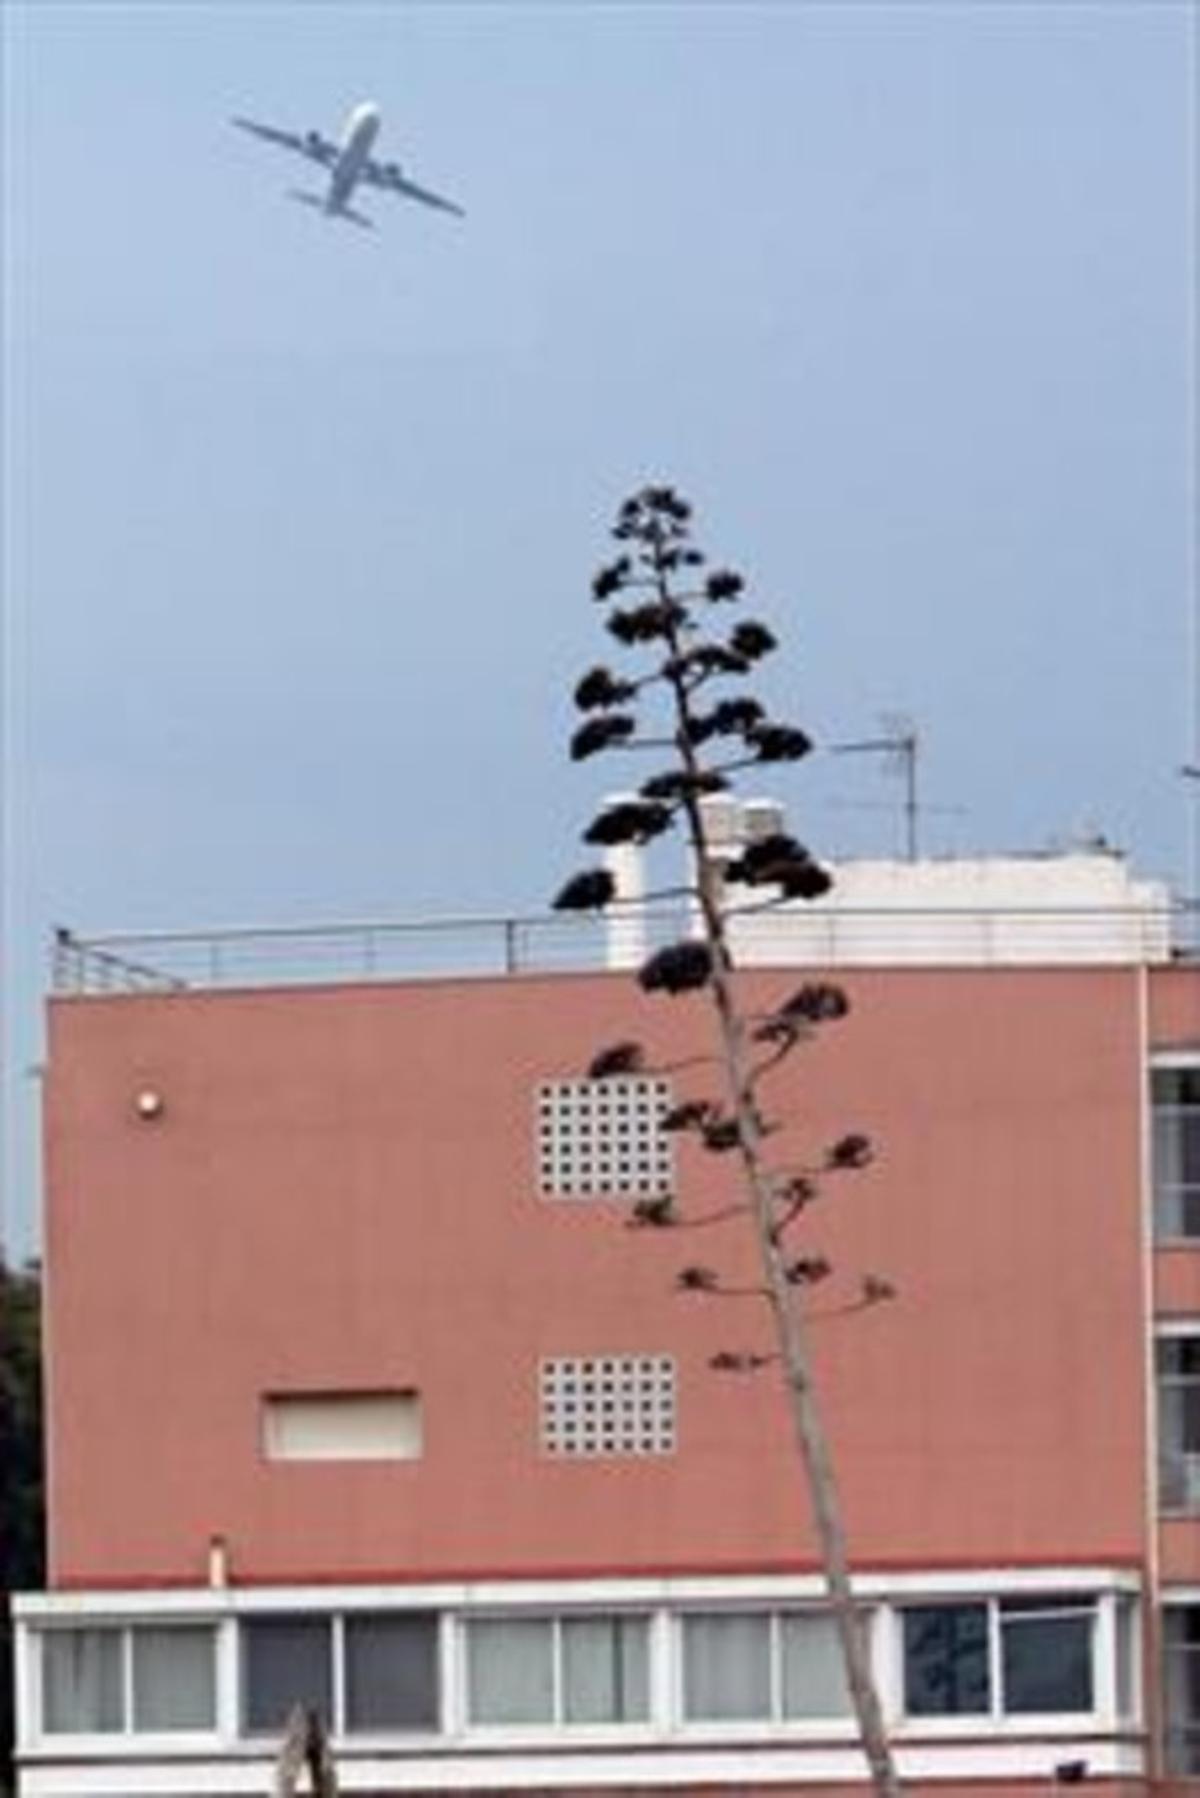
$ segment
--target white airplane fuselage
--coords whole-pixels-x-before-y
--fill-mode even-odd
[[[348,117],[344,128],[338,159],[333,165],[324,208],[327,214],[336,215],[344,210],[352,195],[380,127],[380,112],[373,103],[365,102],[354,108]]]

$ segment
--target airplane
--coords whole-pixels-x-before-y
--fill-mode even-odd
[[[394,192],[460,217],[464,210],[451,201],[409,180],[397,163],[374,161],[370,153],[381,123],[378,106],[368,101],[355,106],[348,116],[339,142],[330,141],[314,130],[298,134],[237,116],[230,121],[240,129],[299,153],[329,171],[329,183],[323,194],[290,189],[289,197],[320,210],[326,217],[346,220],[370,229],[375,222],[349,204],[358,184]]]

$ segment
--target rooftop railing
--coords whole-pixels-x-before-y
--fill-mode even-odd
[[[574,914],[464,915],[394,921],[85,935],[59,927],[51,945],[51,986],[57,994],[93,995],[459,977],[512,976],[634,968],[647,951],[690,932],[689,916],[678,904],[614,907],[606,918]],[[740,966],[1112,965],[1196,960],[1200,955],[1200,912],[1193,901],[1156,908],[1009,908],[873,909],[818,905],[735,915],[731,933]]]

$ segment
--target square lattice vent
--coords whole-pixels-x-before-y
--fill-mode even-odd
[[[646,1456],[672,1453],[676,1443],[676,1375],[673,1357],[666,1355],[622,1355],[618,1356],[545,1359],[541,1365],[541,1435],[544,1452],[558,1456]]]
[[[564,1080],[543,1082],[537,1093],[537,1143],[540,1191],[544,1197],[575,1199],[660,1197],[673,1192],[674,1166],[671,1134],[662,1129],[662,1119],[672,1103],[668,1081],[659,1078],[632,1077],[601,1080]]]

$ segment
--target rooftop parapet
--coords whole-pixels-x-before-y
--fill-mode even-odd
[[[1200,952],[1200,913],[1157,882],[1133,881],[1118,858],[1073,855],[910,863],[864,862],[840,864],[833,893],[816,903],[771,906],[732,918],[731,938],[738,965],[763,967],[1092,965],[1157,964],[1194,959]],[[57,994],[93,995],[443,978],[506,977],[628,970],[650,951],[689,932],[693,920],[681,906],[630,899],[600,918],[572,914],[480,915],[95,935],[59,928],[51,946],[51,985]]]

